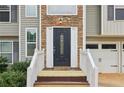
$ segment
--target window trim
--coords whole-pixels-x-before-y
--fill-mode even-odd
[[[0,52],[1,53],[11,53],[12,55],[12,62],[10,63],[6,63],[9,64],[13,64],[14,63],[13,60],[14,62],[13,53],[13,41],[11,40],[0,40],[0,42],[8,42],[12,44],[12,52]]]
[[[48,6],[49,6],[48,4],[46,8],[47,14],[48,15],[54,15],[63,16],[67,16],[65,15],[69,16],[74,15],[78,15],[78,9],[77,5],[75,5],[76,7],[76,13],[74,14],[56,14],[58,13],[54,14],[49,14],[48,11]]]
[[[0,23],[11,23],[11,13],[12,9],[11,11],[11,5],[9,5],[9,10],[0,10],[1,11],[8,11],[9,13],[9,21],[7,22],[1,22],[0,20]]]
[[[36,5],[32,5],[35,6],[36,12],[35,11],[35,16],[31,16],[27,15],[27,6],[31,6],[29,5],[25,5],[25,17],[32,18],[30,17],[35,17],[33,18],[38,17],[38,6]]]
[[[32,28],[25,28],[25,57],[28,58],[32,58],[34,56],[28,56],[27,53],[27,45],[28,43],[31,44],[35,44],[37,49],[37,30],[38,32],[37,27],[32,27],[34,28],[30,27]],[[31,43],[28,42],[27,41],[27,33],[29,29],[34,29],[33,33],[34,32],[36,32],[36,42],[29,42]]]

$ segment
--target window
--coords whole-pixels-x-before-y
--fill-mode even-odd
[[[124,8],[116,8],[115,12],[116,20],[124,20]]]
[[[0,56],[5,57],[7,57],[8,63],[12,63],[13,61],[13,42],[9,41],[0,41]]]
[[[50,15],[77,15],[77,6],[75,5],[48,5],[47,8],[47,14]]]
[[[11,6],[5,5],[0,5],[0,22],[10,22],[11,20],[10,21],[11,17],[10,14],[11,16],[10,10],[11,12]]]
[[[37,6],[35,5],[26,5],[25,8],[25,16],[28,17],[37,17]]]
[[[86,49],[98,49],[98,44],[86,44]]]
[[[34,53],[34,51],[36,47],[37,37],[36,39],[37,29],[35,28],[27,28],[26,31],[26,53],[27,51],[26,56],[28,57],[32,57]]]
[[[102,44],[102,49],[116,49],[116,44]]]
[[[124,6],[119,5],[119,6],[114,5],[116,6],[112,5],[108,5],[107,10],[108,11],[107,14],[108,14],[107,17],[108,21],[120,20],[124,20]]]

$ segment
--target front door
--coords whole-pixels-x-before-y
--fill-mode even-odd
[[[54,28],[53,31],[53,39],[54,43],[53,44],[53,48],[54,62],[54,66],[70,66],[70,55],[71,49],[70,42],[71,44],[70,40],[71,36],[70,38],[70,30],[72,29],[68,28]]]

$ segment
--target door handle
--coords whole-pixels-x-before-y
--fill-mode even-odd
[[[55,54],[56,48],[54,46],[53,51],[54,55]]]
[[[116,50],[112,50],[110,51],[117,52],[117,50]]]
[[[118,65],[111,65],[111,67],[118,67]]]

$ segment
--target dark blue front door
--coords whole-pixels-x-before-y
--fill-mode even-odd
[[[71,51],[70,40],[70,28],[54,28],[53,32],[54,31],[53,37],[54,43],[53,49],[54,47],[53,52],[54,50],[53,54],[54,52],[54,66],[70,66],[70,51],[71,53],[70,49]]]

